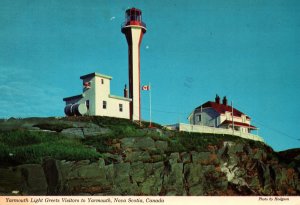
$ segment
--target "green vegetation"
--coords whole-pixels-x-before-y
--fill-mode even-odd
[[[157,128],[161,129],[164,127],[159,124],[154,122],[153,122],[151,124],[151,128]],[[143,121],[142,123],[144,127],[149,127],[150,126],[150,122],[146,121]]]
[[[112,144],[117,144],[119,139],[123,138],[144,137],[150,137],[154,140],[164,141],[168,142],[168,146],[167,153],[175,152],[194,151],[207,151],[210,145],[222,147],[224,141],[230,141],[240,143],[248,143],[251,148],[260,148],[270,150],[270,158],[277,157],[272,155],[273,150],[262,143],[229,135],[222,135],[202,133],[194,133],[170,131],[162,129],[161,125],[153,123],[154,129],[149,128],[147,122],[143,122],[142,128],[137,124],[129,120],[117,118],[103,117],[90,117],[84,116],[82,117],[52,118],[40,118],[12,119],[0,121],[0,163],[40,163],[46,157],[68,160],[96,159],[102,156],[101,153],[109,152],[113,153],[119,150]],[[65,135],[59,132],[68,128],[76,128],[80,131],[89,128],[99,130],[104,129],[104,133],[89,136],[85,134],[85,137],[80,139],[70,137],[70,135]],[[32,127],[37,127],[43,130],[50,130],[46,131],[32,130]],[[151,150],[154,154],[161,154],[161,152]]]
[[[62,121],[77,122],[87,122],[94,123],[100,126],[101,127],[111,128],[111,127],[115,128],[115,126],[117,126],[126,127],[124,126],[135,128],[139,128],[139,125],[134,123],[129,120],[125,119],[111,117],[93,116],[82,116],[78,117],[67,117],[61,118]]]
[[[169,148],[169,152],[191,151],[207,151],[209,145],[216,145],[221,148],[224,141],[229,141],[238,143],[247,144],[247,143],[253,148],[255,147],[264,149],[269,147],[260,142],[250,140],[242,138],[235,136],[229,135],[201,133],[200,133],[178,132],[174,132],[172,137],[170,139]]]
[[[64,138],[60,135],[56,133],[46,132],[31,131],[25,130],[12,130],[10,131],[2,131],[0,134],[0,161],[5,164],[6,163],[11,163],[15,164],[24,163],[41,163],[43,158],[48,157],[52,157],[56,159],[74,160],[89,159],[94,159],[102,156],[94,150],[87,147],[75,139]]]
[[[233,141],[237,140],[236,137],[232,136],[227,136],[225,135],[220,138],[220,135],[208,134],[202,133],[198,133],[178,132],[174,132],[174,134],[171,138],[171,142],[169,144],[169,152],[182,151],[205,151],[209,145],[218,145],[224,141],[228,140]]]
[[[102,117],[95,116],[91,117],[79,117],[80,121],[91,122],[96,124],[102,127],[110,129],[112,131],[108,134],[104,134],[100,136],[88,136],[84,139],[82,139],[82,143],[86,145],[92,146],[96,148],[98,152],[102,153],[107,152],[114,152],[115,148],[111,146],[113,140],[124,138],[145,137],[150,137],[156,140],[170,140],[165,136],[160,136],[155,130],[149,129],[148,130],[149,124],[148,122],[142,122],[142,126],[129,120],[125,119],[106,117]],[[162,126],[156,123],[152,123],[152,128],[162,128]]]
[[[91,159],[92,160],[101,157],[101,153],[114,151],[114,149],[111,145],[112,140],[127,137],[132,137],[157,136],[152,133],[148,133],[137,124],[125,119],[105,117],[69,117],[60,119],[50,118],[34,118],[2,120],[0,123],[0,160],[1,164],[39,163],[46,157],[51,157],[56,159],[73,160]],[[83,139],[73,139],[60,134],[63,129],[72,128],[73,125],[81,122],[93,123],[101,127],[110,129],[112,131],[107,134],[92,136],[88,136]],[[30,131],[21,127],[25,124],[30,124],[43,130],[48,130],[51,132],[39,131]]]
[[[83,139],[81,141],[83,144],[95,147],[96,148],[98,152],[102,153],[107,152],[114,152],[115,148],[111,146],[113,140],[115,140],[125,138],[146,137],[150,137],[154,139],[154,140],[159,138],[159,134],[152,132],[146,132],[148,131],[140,128],[135,128],[131,126],[126,125],[124,126],[120,125],[116,125],[112,127],[110,127],[111,131],[109,134],[106,134],[94,136],[87,136]],[[168,138],[164,138],[165,140]],[[162,138],[161,136],[160,139]]]

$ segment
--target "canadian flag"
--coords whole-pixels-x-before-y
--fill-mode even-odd
[[[83,85],[85,88],[91,88],[91,85],[90,87],[91,83],[89,82],[84,82]]]
[[[146,90],[146,91],[150,90],[150,85],[143,85],[142,88],[142,90]]]

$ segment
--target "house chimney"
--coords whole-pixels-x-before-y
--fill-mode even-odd
[[[216,94],[215,101],[217,104],[220,104],[220,97],[217,95]]]
[[[227,107],[227,102],[228,102],[226,97],[225,95],[223,99],[222,102],[223,100],[223,105],[226,105]]]
[[[125,83],[124,93],[124,97],[127,98],[128,98],[128,92],[127,85]]]

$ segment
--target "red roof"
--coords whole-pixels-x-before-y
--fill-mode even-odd
[[[207,102],[196,108],[197,109],[201,109],[201,107],[204,108],[212,108],[220,114],[225,114],[226,111],[231,113],[232,111],[232,107],[228,105],[225,105],[223,104],[210,101]],[[237,117],[241,117],[242,115],[246,115],[245,114],[238,110],[234,108],[233,109],[233,115]],[[247,119],[250,119],[250,117],[246,116]]]
[[[238,122],[234,122],[234,126],[246,127],[252,129],[256,129],[258,128],[252,125],[250,125],[246,123]],[[226,120],[220,124],[222,125],[226,125],[227,124],[232,125],[232,121],[228,120]]]

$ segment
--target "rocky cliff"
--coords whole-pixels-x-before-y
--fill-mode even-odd
[[[60,119],[42,119],[10,120],[1,122],[0,127],[3,133],[15,130],[38,133],[53,131],[61,138],[71,139],[84,144],[85,149],[99,153],[99,155],[78,160],[71,157],[66,153],[67,160],[47,152],[47,154],[36,155],[40,158],[32,163],[15,159],[10,163],[9,157],[2,153],[0,172],[0,194],[5,195],[17,194],[22,195],[178,195],[182,196],[189,195],[197,196],[202,195],[300,195],[300,189],[299,176],[300,172],[300,150],[276,153],[269,147],[261,143],[237,138],[232,136],[180,133],[173,132],[157,128],[142,128],[122,122],[112,120],[106,121],[101,118],[64,118]],[[15,153],[6,152],[11,156]]]

